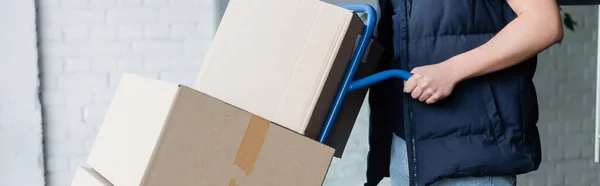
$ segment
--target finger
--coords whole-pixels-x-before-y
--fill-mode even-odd
[[[442,98],[441,94],[437,93],[435,93],[430,97],[426,100],[427,105],[428,104],[432,104],[437,102],[442,99]]]
[[[421,87],[418,86],[416,87],[412,90],[411,96],[415,99],[418,99],[422,94],[423,93],[423,89]]]
[[[432,104],[435,103],[440,99],[438,97],[432,96],[426,100],[427,105],[428,104]]]
[[[407,80],[409,81],[405,81],[404,86],[404,92],[409,93],[413,92],[414,90],[417,86],[417,82],[419,81],[420,77],[419,75],[413,75],[412,77]]]
[[[433,95],[433,90],[429,88],[427,89],[425,89],[427,90],[423,92],[419,98],[420,101],[423,102],[427,100]]]

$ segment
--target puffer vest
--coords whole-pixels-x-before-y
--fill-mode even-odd
[[[537,170],[541,160],[541,150],[537,126],[538,110],[536,93],[532,79],[535,73],[537,58],[533,57],[515,66],[496,72],[462,81],[456,85],[451,95],[438,103],[428,105],[412,98],[409,94],[403,93],[403,80],[388,80],[371,87],[369,95],[370,113],[369,153],[368,158],[367,185],[375,185],[384,177],[389,176],[389,163],[392,133],[401,137],[407,142],[408,158],[411,185],[429,185],[444,178],[471,176],[488,176],[515,175]],[[379,0],[380,18],[377,29],[377,38],[385,47],[386,51],[378,70],[401,69],[409,71],[416,67],[439,63],[484,44],[517,16],[505,0]]]

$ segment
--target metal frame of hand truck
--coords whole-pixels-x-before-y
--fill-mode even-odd
[[[355,12],[356,13],[366,13],[368,17],[361,37],[358,46],[353,53],[353,57],[339,89],[333,104],[326,119],[319,137],[319,142],[325,144],[339,112],[341,106],[346,95],[350,92],[358,89],[365,88],[381,81],[393,78],[398,78],[407,80],[411,77],[411,73],[401,70],[396,69],[379,72],[359,80],[353,81],[354,76],[359,64],[362,59],[370,40],[376,25],[377,17],[375,9],[371,5],[366,4],[362,5],[347,5],[342,7]]]

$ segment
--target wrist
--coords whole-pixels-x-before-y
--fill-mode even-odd
[[[457,83],[466,79],[469,78],[469,73],[468,66],[465,62],[467,61],[462,60],[460,54],[459,56],[455,56],[439,64],[441,65],[443,69],[447,69],[450,73],[449,74],[450,77],[447,77],[452,79]]]

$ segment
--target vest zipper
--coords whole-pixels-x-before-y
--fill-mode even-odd
[[[417,173],[417,161],[415,145],[414,132],[415,134],[414,118],[412,108],[412,100],[409,96],[408,101],[407,107],[409,118],[409,124],[408,122],[409,128],[410,146],[409,150],[411,154],[411,161],[412,161],[409,165],[410,171],[409,169],[410,179],[411,185],[418,186]],[[413,0],[406,0],[407,15],[406,32],[406,52],[407,70],[410,70],[411,66],[411,63],[409,59],[409,40],[410,36],[409,28],[411,16],[412,6]]]
[[[407,16],[409,20],[411,17],[412,4],[412,0],[407,0]]]

